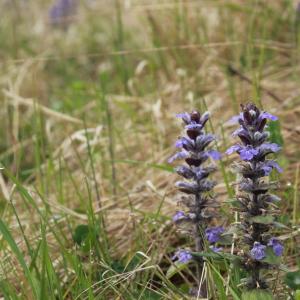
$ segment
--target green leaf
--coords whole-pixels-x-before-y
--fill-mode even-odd
[[[241,203],[239,203],[241,202],[235,199],[229,199],[223,202],[228,203],[233,207],[236,208],[241,208],[243,207]]]
[[[145,290],[141,295],[137,295],[138,297],[138,299],[145,300],[157,300],[161,299],[161,295],[158,293],[154,291],[150,290]]]
[[[286,275],[284,280],[285,282],[291,289],[296,290],[300,290],[300,270],[293,272],[288,272]]]
[[[39,294],[37,286],[37,282],[35,278],[31,273],[24,259],[24,255],[21,252],[16,243],[5,224],[3,223],[1,219],[0,220],[0,231],[3,236],[4,240],[5,239],[16,256],[21,266],[32,289],[32,291],[37,299],[39,298],[38,296]]]
[[[252,223],[267,224],[272,224],[274,220],[274,217],[270,215],[265,215],[267,216],[258,216],[250,218],[250,221],[254,222]]]
[[[269,122],[268,126],[268,130],[270,134],[270,138],[269,138],[272,143],[275,143],[281,146],[283,145],[283,138],[281,133],[281,129],[280,122],[278,121],[271,121],[273,122]]]
[[[236,260],[240,260],[240,257],[229,253],[218,252],[218,253],[212,251],[210,252],[192,252],[192,255],[195,256],[205,257],[209,258],[218,259],[226,259],[232,261]]]
[[[282,223],[278,222],[273,222],[273,225],[277,228],[283,229],[287,229],[290,230],[290,227],[287,226]]]
[[[182,263],[178,261],[177,261],[172,265],[171,265],[167,271],[166,275],[167,279],[169,279],[175,275],[176,274],[183,270],[187,267],[188,263]]]
[[[280,257],[275,255],[273,250],[272,247],[267,247],[266,252],[265,251],[266,255],[266,256],[262,261],[269,264],[274,265],[280,265],[281,261],[281,258]]]
[[[224,286],[227,286],[234,300],[240,300],[240,298],[236,293],[233,288],[229,285],[228,284],[220,273],[215,267],[214,264],[209,263],[210,266],[214,272],[216,276],[218,276],[221,281],[222,281]]]
[[[246,291],[242,293],[242,300],[274,300],[274,298],[270,292],[266,290],[258,289],[253,289],[255,290]]]
[[[300,290],[296,290],[295,295],[295,300],[300,300]]]
[[[231,245],[233,241],[233,236],[230,234],[222,234],[219,239],[218,242],[219,244],[224,245]]]
[[[76,244],[81,245],[84,240],[88,237],[90,230],[88,225],[85,225],[81,224],[76,227],[74,232],[73,239]]]

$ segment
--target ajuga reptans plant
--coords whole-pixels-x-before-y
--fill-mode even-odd
[[[201,115],[197,110],[190,113],[183,113],[176,116],[182,118],[185,128],[185,135],[179,138],[175,145],[180,150],[168,160],[171,163],[176,160],[184,160],[186,163],[175,168],[176,172],[185,180],[175,183],[180,191],[186,194],[182,201],[186,207],[186,211],[177,211],[173,218],[174,222],[178,224],[183,222],[189,224],[188,230],[195,242],[195,251],[199,252],[204,250],[205,242],[205,235],[210,243],[214,244],[218,239],[219,235],[223,232],[223,228],[207,228],[208,223],[214,214],[208,210],[217,205],[210,193],[216,183],[207,178],[216,168],[205,163],[210,157],[213,159],[220,159],[220,154],[215,150],[208,150],[207,147],[216,139],[213,135],[205,132],[204,128],[209,118],[209,113],[206,112]],[[179,261],[185,263],[193,258],[190,251],[185,250],[179,250],[175,255]],[[198,276],[200,276],[202,261],[198,259]],[[213,245],[213,250],[218,250]]]
[[[278,213],[278,209],[275,202],[279,200],[278,197],[269,193],[269,189],[275,188],[275,183],[267,179],[273,169],[277,169],[278,173],[282,171],[276,161],[266,158],[270,154],[278,152],[280,148],[277,144],[268,142],[269,133],[266,129],[267,120],[275,121],[278,118],[268,113],[260,110],[253,104],[241,105],[242,112],[234,118],[239,123],[240,127],[232,134],[239,137],[241,142],[229,148],[226,153],[229,155],[236,151],[239,154],[241,161],[232,166],[241,176],[239,183],[239,193],[236,198],[235,208],[240,214],[240,229],[243,233],[238,236],[238,243],[237,247],[242,258],[242,266],[248,272],[249,276],[246,281],[246,287],[249,289],[265,289],[267,286],[264,276],[263,270],[274,267],[270,259],[270,256],[277,258],[282,255],[283,247],[279,240],[272,236],[271,232],[274,225],[274,218]]]

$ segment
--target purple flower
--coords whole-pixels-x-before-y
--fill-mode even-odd
[[[216,160],[220,160],[221,159],[221,155],[220,152],[219,152],[215,150],[209,150],[206,152],[212,159]]]
[[[256,242],[255,242],[253,247],[250,252],[251,257],[256,260],[263,260],[261,259],[265,258],[265,252],[266,246],[261,244],[262,243]]]
[[[246,161],[250,161],[251,160],[258,154],[258,150],[254,148],[251,146],[247,146],[242,148],[238,151],[240,155],[240,157],[241,159]]]
[[[185,137],[181,137],[183,138],[178,139],[175,144],[175,147],[180,148],[184,148],[186,150],[193,150],[195,146],[195,145],[194,141],[189,138]]]
[[[178,221],[186,219],[187,217],[183,211],[177,211],[175,215],[174,215],[172,219],[173,219],[174,222],[178,222]]]
[[[215,138],[212,134],[207,134],[203,135],[199,135],[196,139],[195,144],[197,150],[200,151],[201,151],[209,145]]]
[[[183,150],[181,151],[176,153],[176,154],[169,158],[168,162],[171,163],[176,160],[180,159],[184,159],[188,157],[189,157],[189,152],[185,151],[187,150]]]
[[[199,166],[196,170],[195,176],[197,180],[200,180],[206,178],[212,170],[213,169],[204,169],[200,167]]]
[[[267,194],[266,196],[265,194],[266,201],[269,202],[277,202],[281,201],[281,198],[275,195],[271,194]]]
[[[269,240],[269,241],[267,245],[273,248],[274,254],[277,256],[281,256],[283,253],[284,249],[283,245],[279,242],[279,240],[273,237]]]
[[[280,173],[282,172],[282,168],[280,168],[280,167],[277,162],[276,162],[272,160],[268,160],[263,162],[260,164],[261,169],[264,171],[264,175],[267,176],[270,174],[273,169],[275,169]]]
[[[172,258],[172,260],[178,259],[178,262],[183,263],[187,263],[193,258],[191,253],[189,252],[191,251],[185,250],[178,250]]]
[[[241,128],[236,129],[232,134],[233,137],[237,136],[242,132],[244,131],[243,127],[239,127]]]
[[[177,114],[176,117],[179,118],[180,118],[187,124],[191,122],[191,118],[189,113],[185,112],[183,113]]]
[[[215,243],[220,239],[220,235],[224,232],[224,228],[221,226],[217,226],[219,227],[214,227],[208,228],[205,230],[205,234],[207,239],[210,243]]]
[[[242,148],[241,145],[237,144],[235,145],[234,145],[227,149],[225,153],[228,155],[230,155],[235,152],[238,151]]]
[[[234,152],[238,152],[242,160],[249,161],[253,159],[259,152],[259,151],[252,146],[248,145],[246,146],[242,146],[238,144],[231,146],[226,152],[227,155],[231,155]]]
[[[238,115],[236,115],[232,117],[228,120],[229,124],[233,124],[238,123],[240,119],[243,120],[243,114],[241,113]]]
[[[260,118],[264,119],[262,118],[268,119],[272,121],[274,121],[278,120],[278,117],[271,114],[267,112],[262,112],[260,116]]]
[[[199,184],[192,182],[178,181],[180,182],[176,182],[175,185],[182,191],[188,194],[197,194],[200,190]]]
[[[221,247],[217,247],[213,245],[209,246],[209,247],[213,252],[218,253],[222,251],[224,249]]]
[[[281,147],[275,143],[265,143],[263,144],[259,147],[259,149],[260,151],[270,153],[275,153],[281,150]]]
[[[75,12],[76,6],[76,1],[74,0],[57,0],[50,9],[49,12],[49,17],[52,24],[55,25],[59,24],[66,21],[66,18],[70,17]]]
[[[191,179],[196,176],[197,176],[194,171],[190,168],[186,166],[182,166],[184,165],[180,166],[179,166],[175,168],[175,171],[181,176],[187,179]]]
[[[204,126],[208,120],[210,116],[210,113],[207,111],[203,113],[200,119],[200,123]]]
[[[192,130],[201,131],[203,127],[202,124],[192,123],[189,124],[185,126],[187,127],[184,127],[188,130]]]

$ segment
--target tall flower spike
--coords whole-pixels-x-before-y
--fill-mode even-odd
[[[266,221],[269,218],[273,219],[276,212],[274,208],[277,197],[267,193],[272,186],[265,178],[274,169],[279,172],[283,171],[274,160],[267,159],[267,155],[278,152],[280,148],[277,144],[267,142],[269,134],[266,130],[266,126],[267,120],[275,121],[278,118],[268,113],[260,110],[253,104],[250,103],[245,105],[241,105],[242,113],[233,119],[239,122],[240,128],[235,131],[234,136],[240,137],[240,143],[230,147],[226,152],[229,155],[234,152],[238,153],[242,162],[235,164],[235,168],[242,178],[239,183],[239,189],[243,194],[237,196],[237,200],[240,205],[236,210],[240,212],[241,222],[241,229],[243,233],[239,241],[238,248],[245,253],[243,264],[244,268],[250,273],[250,278],[248,278],[247,287],[250,289],[267,287],[265,280],[261,276],[260,270],[271,266],[264,259],[267,254],[267,248],[271,248],[276,256],[280,256],[283,251],[283,247],[276,238],[270,238],[270,231],[273,225]]]
[[[203,251],[205,243],[204,233],[209,220],[213,215],[206,212],[207,208],[211,205],[214,199],[208,194],[213,190],[215,183],[207,178],[215,170],[214,166],[204,165],[209,158],[216,159],[220,159],[220,153],[212,149],[208,150],[207,147],[216,139],[213,135],[205,132],[204,127],[209,118],[209,113],[206,112],[201,115],[197,110],[192,112],[179,114],[176,116],[182,119],[185,127],[185,136],[179,138],[174,146],[180,150],[168,160],[170,163],[176,160],[185,160],[185,165],[181,165],[175,168],[175,172],[186,180],[175,183],[180,191],[189,195],[185,202],[188,212],[177,212],[173,218],[176,223],[189,222],[192,226],[191,233],[195,241],[195,250],[198,252]],[[197,260],[199,264],[198,267],[198,275],[200,280],[202,268],[202,260]]]

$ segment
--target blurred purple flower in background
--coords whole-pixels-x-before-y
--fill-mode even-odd
[[[56,0],[56,1],[52,6],[49,11],[49,15],[50,23],[53,25],[68,24],[70,21],[70,17],[75,13],[77,5],[77,0]]]

